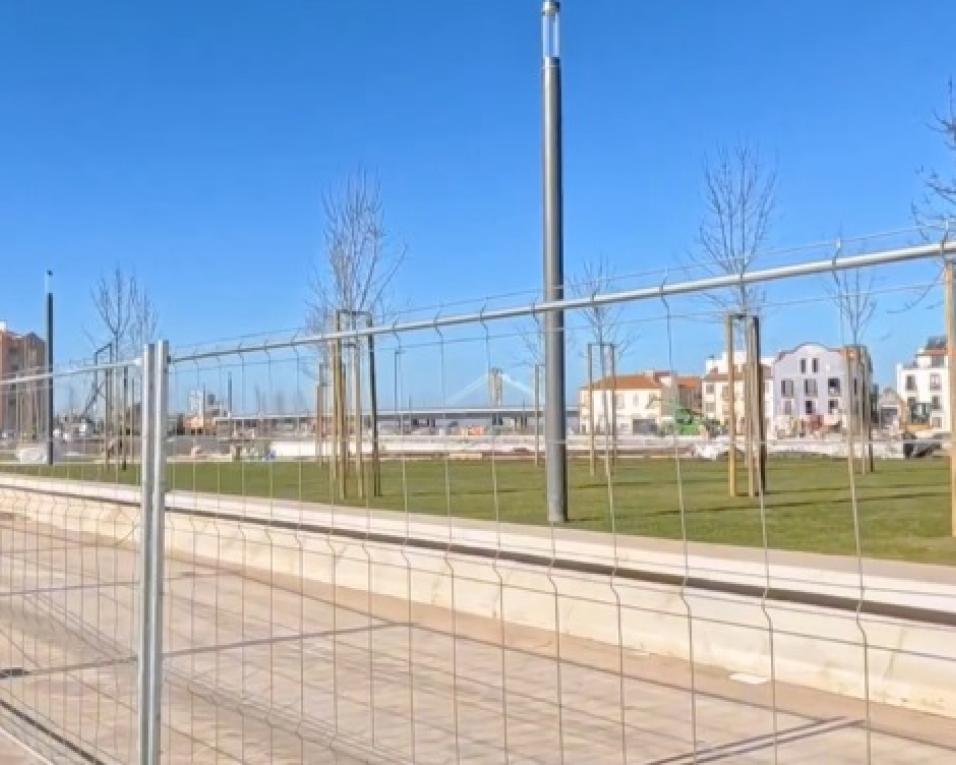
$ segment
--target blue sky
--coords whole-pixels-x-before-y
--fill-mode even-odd
[[[91,350],[84,329],[95,329],[88,292],[100,273],[118,263],[135,270],[160,307],[162,333],[179,344],[297,325],[302,321],[310,264],[321,252],[321,195],[359,165],[374,170],[382,182],[390,227],[408,246],[408,259],[393,288],[400,300],[416,305],[538,287],[540,279],[539,78],[538,0],[261,2],[49,3],[9,0],[0,8],[0,316],[18,329],[40,328],[43,270],[56,270],[60,358],[84,357]],[[567,272],[574,274],[585,260],[602,254],[622,273],[662,267],[685,258],[700,214],[703,157],[720,142],[753,141],[777,162],[779,188],[773,243],[782,246],[909,225],[911,203],[920,196],[919,167],[953,168],[953,159],[927,126],[933,110],[943,107],[947,80],[956,70],[942,31],[956,26],[953,2],[656,3],[568,0],[563,5]],[[874,322],[886,346],[881,373],[936,327],[935,313],[922,312],[907,333],[893,332],[900,315]],[[833,341],[832,311],[770,334],[781,345],[808,335]],[[687,340],[677,363],[699,370],[707,343]],[[662,344],[656,341],[633,365],[661,366]]]

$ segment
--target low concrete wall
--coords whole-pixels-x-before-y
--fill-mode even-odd
[[[871,700],[956,717],[956,629],[942,622],[956,623],[956,572],[950,568],[865,560],[862,591],[856,559],[771,551],[769,574],[761,550],[698,544],[679,543],[590,532],[436,518],[431,516],[338,508],[319,504],[173,492],[168,495],[167,548],[169,554],[242,569],[250,575],[305,576],[310,580],[482,616],[671,657],[693,660],[732,671],[769,678],[771,624],[777,680],[856,697],[864,697],[864,665],[868,662]],[[0,476],[0,507],[57,526],[135,543],[139,492],[132,488],[14,476]],[[867,611],[926,613],[927,620],[854,612],[862,595]],[[773,598],[754,597],[769,587]]]

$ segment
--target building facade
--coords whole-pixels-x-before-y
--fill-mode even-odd
[[[949,372],[947,358],[947,345],[945,337],[930,337],[924,345],[916,353],[912,362],[905,364],[898,364],[896,370],[897,391],[904,404],[901,420],[906,424],[921,425],[940,430],[951,430],[951,416],[949,408]]]
[[[731,410],[731,399],[728,375],[729,368],[727,352],[725,352],[718,357],[710,357],[705,364],[705,371],[700,383],[702,409],[702,413],[705,418],[727,428]],[[744,399],[744,368],[747,354],[743,351],[734,351],[734,368],[735,374],[733,398],[733,410],[738,430],[744,428],[746,407]],[[773,372],[770,357],[761,358],[764,380],[763,388],[765,423],[768,434],[773,408],[772,396]]]
[[[905,403],[896,390],[887,387],[880,392],[877,403],[876,412],[876,420],[880,430],[897,431],[905,425]]]
[[[0,385],[0,436],[7,438],[38,438],[46,429],[46,387],[41,381],[17,385]],[[10,330],[4,322],[0,322],[0,380],[6,380],[12,377],[42,370],[46,363],[46,346],[44,341],[34,333],[19,334]]]
[[[698,377],[684,376],[662,371],[649,370],[641,373],[621,375],[598,379],[589,390],[586,385],[579,390],[580,428],[582,433],[589,433],[592,408],[595,433],[607,433],[616,428],[617,434],[634,435],[650,435],[658,433],[674,421],[680,409],[697,416],[700,412],[700,385]]]
[[[777,436],[794,436],[847,427],[852,402],[859,402],[872,376],[870,357],[865,347],[830,348],[821,344],[809,342],[778,354],[774,360],[773,428]]]

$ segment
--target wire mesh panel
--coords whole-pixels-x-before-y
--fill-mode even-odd
[[[0,380],[0,397],[7,411],[19,411],[19,418],[5,423],[3,465],[0,488],[0,717],[4,728],[50,761],[129,762],[135,757],[137,594],[137,554],[135,543],[139,521],[139,374],[136,365],[94,369],[52,378],[25,370],[15,379]]]
[[[336,310],[320,334],[254,338],[171,352],[162,425],[139,446],[98,394],[83,435],[55,434],[54,466],[24,464],[44,439],[19,435],[1,474],[5,647],[2,689],[6,728],[56,756],[127,762],[141,752],[140,711],[149,694],[136,686],[136,665],[161,658],[160,762],[600,763],[945,762],[955,757],[956,672],[950,439],[942,378],[950,345],[920,337],[947,286],[949,243],[900,247],[881,238],[769,256],[765,271],[707,277],[694,269],[577,284],[564,305],[568,374],[566,523],[549,523],[540,315],[556,306],[495,301],[403,313],[384,325],[359,312]],[[891,360],[920,348],[896,369],[898,399],[872,388]],[[149,644],[150,611],[137,602],[138,584],[163,617],[155,645]],[[139,560],[136,544],[158,528],[163,548]],[[162,586],[151,592],[138,571],[162,571]],[[65,387],[55,397],[58,412],[73,412]],[[871,324],[859,321],[876,301],[883,307]]]
[[[340,312],[324,337],[246,338],[237,344],[174,353],[169,390],[177,434],[169,441],[165,707],[169,761],[594,762],[800,762],[816,756],[837,762],[908,762],[949,757],[953,743],[942,720],[945,690],[921,705],[905,701],[914,672],[952,673],[950,584],[868,561],[889,543],[884,508],[905,507],[907,476],[920,469],[933,494],[946,492],[945,463],[908,464],[896,459],[914,439],[901,427],[872,427],[872,358],[851,325],[852,302],[862,296],[903,305],[941,286],[937,264],[886,270],[883,285],[841,279],[842,259],[873,249],[866,241],[837,252],[801,294],[767,281],[760,314],[731,310],[692,288],[671,289],[687,272],[613,303],[601,302],[612,284],[585,290],[567,319],[568,359],[580,388],[569,411],[568,525],[546,524],[539,308],[501,309],[486,302],[465,320],[443,310],[367,330],[368,318]],[[807,310],[830,314],[829,332],[795,348],[792,322]],[[870,451],[881,456],[870,473]]]

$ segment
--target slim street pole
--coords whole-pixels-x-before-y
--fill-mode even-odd
[[[54,346],[53,329],[54,323],[53,311],[52,270],[47,270],[46,275],[46,371],[51,374],[47,382],[46,400],[47,418],[46,438],[47,464],[51,466],[54,464],[54,441],[53,437],[54,425],[54,381],[52,376],[53,368],[53,350]]]
[[[954,263],[948,259],[945,268],[945,278],[944,282],[945,296],[945,323],[947,334],[947,370],[949,406],[949,421],[948,425],[950,434],[949,456],[950,468],[951,534],[956,537],[956,447],[953,442],[954,429],[953,424],[956,413],[956,380],[954,376],[956,372],[956,293],[954,283]]]
[[[587,366],[588,396],[587,400],[588,406],[587,424],[588,430],[589,454],[589,468],[590,476],[594,478],[596,469],[595,462],[595,435],[594,430],[595,426],[594,407],[594,392],[592,343],[588,343],[587,348]]]
[[[351,346],[350,363],[353,377],[353,407],[355,458],[357,489],[357,496],[364,499],[366,495],[365,467],[364,463],[363,438],[364,434],[363,421],[361,379],[361,359],[362,353],[361,338],[355,338]],[[355,315],[351,314],[352,329],[355,329]]]
[[[756,489],[754,471],[754,439],[755,427],[753,407],[753,403],[755,376],[753,356],[752,336],[750,330],[750,316],[745,314],[741,317],[744,334],[745,360],[743,380],[744,386],[745,447],[748,481],[748,496],[756,497]]]
[[[616,465],[618,445],[617,394],[616,365],[616,345],[613,343],[607,343],[607,349],[609,353],[611,385],[611,403],[612,407],[611,414],[612,427],[611,432],[611,462],[612,466]]]
[[[321,465],[323,461],[322,452],[322,367],[319,365],[319,379],[315,386],[315,461]]]
[[[377,380],[375,345],[374,335],[369,335],[367,339],[368,346],[370,423],[372,444],[372,496],[382,496],[381,475],[381,465],[379,431]],[[374,326],[373,317],[371,312],[366,312],[367,326]]]
[[[533,382],[534,407],[534,464],[539,466],[540,460],[540,405],[541,401],[540,392],[540,377],[541,367],[540,363],[534,363],[533,368],[534,379]]]
[[[397,431],[401,439],[400,443],[404,441],[404,419],[401,412],[399,388],[399,368],[401,349],[394,349],[393,354],[393,407],[394,413],[397,419]],[[400,448],[404,449],[404,445]]]
[[[865,398],[864,409],[864,421],[866,445],[867,451],[866,458],[867,472],[871,473],[875,471],[873,440],[873,422],[872,411],[873,407],[872,386],[872,360],[867,350],[864,371],[864,381],[865,387],[864,394]]]
[[[120,443],[121,447],[121,467],[123,471],[127,470],[128,464],[129,438],[128,434],[131,429],[128,424],[129,390],[129,370],[128,366],[124,366],[122,372],[122,410],[121,415],[122,427],[122,431]],[[203,419],[203,425],[205,428],[205,416]]]
[[[727,386],[729,406],[729,414],[727,420],[729,446],[728,451],[728,485],[729,495],[734,498],[737,494],[736,441],[735,376],[734,357],[734,317],[733,313],[728,313],[726,319],[726,345],[728,362],[727,367]]]
[[[340,497],[345,498],[348,492],[349,452],[346,379],[344,354],[345,348],[343,340],[339,339],[335,343],[335,368],[337,395],[337,416],[336,432],[338,455],[337,473],[339,486]],[[337,331],[344,329],[342,321],[343,314],[341,310],[336,310],[335,318]]]
[[[110,466],[110,439],[113,428],[112,429],[113,385],[113,370],[111,366],[104,371],[105,385],[105,397],[104,402],[105,406],[104,429],[104,465]],[[111,365],[114,360],[114,343],[111,341],[108,345],[108,360]]]
[[[544,0],[542,8],[543,55],[542,70],[543,110],[543,200],[544,300],[563,300],[563,222],[562,177],[561,77],[559,39],[559,1]],[[545,447],[548,518],[549,523],[564,523],[568,520],[567,491],[564,321],[563,311],[548,311],[544,318],[545,342]]]
[[[766,421],[764,387],[765,383],[762,364],[760,360],[761,354],[760,320],[757,316],[751,316],[749,329],[751,337],[751,346],[753,353],[754,400],[753,405],[755,424],[754,431],[755,445],[754,450],[757,463],[757,492],[762,495],[766,493],[767,444],[766,439]]]
[[[854,431],[854,421],[856,404],[852,385],[854,377],[853,360],[853,354],[849,346],[844,345],[842,351],[845,360],[846,412],[846,433],[848,468],[851,473],[856,471]]]
[[[602,341],[598,346],[600,357],[600,382],[602,386],[602,408],[605,421],[604,438],[604,470],[605,478],[609,480],[611,476],[610,454],[612,433],[615,427],[615,391],[613,377],[608,374],[608,346]],[[610,383],[607,382],[610,378]]]

